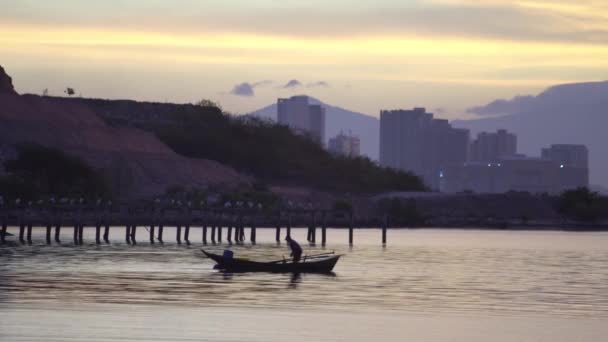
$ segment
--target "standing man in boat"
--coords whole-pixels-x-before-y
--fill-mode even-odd
[[[285,239],[286,240],[291,251],[291,254],[290,254],[293,258],[293,262],[296,263],[300,261],[303,251],[301,247],[296,241],[292,239],[290,235],[287,235]]]

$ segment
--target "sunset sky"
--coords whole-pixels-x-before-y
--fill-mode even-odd
[[[237,113],[249,112],[289,95],[310,94],[328,103],[377,116],[381,108],[424,106],[447,118],[461,117],[466,108],[500,98],[537,92],[556,83],[608,80],[608,2],[604,0],[559,1],[555,0],[293,0],[112,0],[96,1],[74,0],[0,0],[0,63],[13,78],[18,92],[40,93],[47,87],[51,94],[59,95],[67,85],[86,97],[125,98],[160,101],[193,102],[204,97],[219,101],[225,109]]]

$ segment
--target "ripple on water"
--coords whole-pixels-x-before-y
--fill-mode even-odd
[[[0,302],[15,304],[22,303],[120,303],[241,306],[266,307],[295,306],[305,308],[332,308],[338,310],[357,308],[384,309],[411,312],[478,312],[512,315],[527,313],[608,318],[608,234],[528,233],[457,231],[390,231],[388,248],[379,247],[377,231],[356,233],[356,246],[352,249],[338,244],[327,247],[344,254],[332,276],[307,274],[298,276],[286,274],[224,274],[213,271],[210,260],[202,258],[198,248],[168,244],[151,246],[146,243],[130,246],[115,241],[110,245],[88,245],[76,247],[68,244],[0,247]],[[263,260],[279,259],[287,254],[285,246],[261,243],[255,246],[232,246],[236,254]],[[259,235],[269,241],[273,232],[261,230]],[[321,251],[321,247],[306,247],[311,252]],[[220,250],[225,246],[216,246],[209,249]]]

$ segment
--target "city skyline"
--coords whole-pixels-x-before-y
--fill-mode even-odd
[[[570,4],[549,0],[511,1],[500,0],[484,1],[457,0],[381,1],[283,2],[280,7],[271,1],[245,1],[201,2],[189,0],[174,2],[132,0],[85,4],[73,0],[43,1],[0,2],[0,51],[5,66],[16,79],[15,86],[19,92],[40,93],[46,89],[57,96],[69,85],[87,97],[120,98],[176,102],[194,102],[204,97],[217,101],[232,113],[247,113],[280,98],[305,93],[374,116],[383,108],[409,108],[422,105],[450,119],[466,117],[465,109],[501,98],[509,98],[521,94],[534,94],[549,86],[564,83],[602,80],[608,78],[608,31],[604,21],[608,16],[608,6],[594,1],[586,1]]]

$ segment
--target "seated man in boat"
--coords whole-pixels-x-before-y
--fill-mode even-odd
[[[303,251],[300,245],[288,235],[287,235],[285,239],[287,242],[291,251],[291,254],[290,254],[293,258],[293,262],[296,263],[300,261]]]

